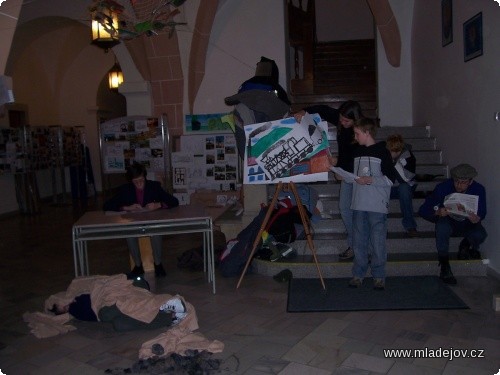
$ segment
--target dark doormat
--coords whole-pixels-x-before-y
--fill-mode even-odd
[[[340,278],[324,279],[326,290],[324,290],[319,279],[306,279],[294,278],[289,281],[287,312],[316,312],[339,311],[396,310],[421,310],[444,309],[465,309],[469,308],[455,293],[436,276],[410,276],[406,277],[387,277],[384,291],[373,290],[373,279],[369,278],[364,280],[362,287],[358,288],[352,288],[348,287],[349,278]]]

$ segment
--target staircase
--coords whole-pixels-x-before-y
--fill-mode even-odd
[[[326,104],[336,108],[342,103],[348,100],[358,101],[362,107],[366,116],[377,118],[376,75],[376,66],[375,42],[373,39],[353,40],[317,43],[314,47],[314,78],[311,91],[299,85],[292,85],[292,95],[293,99],[292,110],[297,110],[315,104]]]
[[[436,138],[432,136],[429,127],[384,127],[379,129],[376,140],[385,140],[389,134],[400,133],[406,142],[412,145],[417,161],[417,174],[444,175],[429,182],[418,182],[413,203],[420,237],[414,238],[407,237],[401,223],[401,215],[398,200],[391,200],[389,209],[387,245],[388,259],[386,267],[387,276],[439,275],[439,270],[435,246],[434,225],[418,216],[417,212],[425,197],[436,185],[448,176],[448,166],[443,163],[442,153],[437,147]],[[352,260],[347,261],[339,260],[338,255],[347,248],[346,235],[338,208],[340,182],[335,182],[330,172],[330,181],[322,183],[312,183],[311,187],[317,191],[323,206],[323,214],[321,219],[312,223],[311,231],[318,261],[323,277],[327,278],[351,276]],[[285,269],[290,269],[295,277],[318,278],[318,272],[306,240],[298,240],[291,244],[297,251],[298,255],[294,260],[273,262],[255,259],[252,264],[256,273],[272,276]],[[461,238],[451,238],[450,245],[451,268],[455,276],[486,276],[487,266],[482,260],[456,260],[456,254]],[[330,144],[332,152],[336,151],[336,141],[332,141]],[[274,187],[269,185],[269,196],[273,195]]]

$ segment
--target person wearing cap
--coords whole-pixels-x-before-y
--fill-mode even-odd
[[[419,210],[420,217],[435,223],[436,241],[439,262],[441,267],[440,277],[446,284],[456,284],[457,281],[452,272],[449,262],[449,243],[450,235],[464,237],[459,246],[457,259],[480,259],[479,247],[487,237],[487,233],[481,222],[486,217],[486,192],[484,186],[473,179],[478,175],[476,169],[468,164],[460,164],[451,169],[451,178],[437,185],[432,193],[426,198]],[[445,197],[453,193],[460,193],[478,196],[478,207],[477,214],[469,212],[467,217],[458,216],[450,214],[444,206]]]

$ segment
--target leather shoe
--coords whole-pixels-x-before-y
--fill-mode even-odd
[[[155,274],[156,277],[165,277],[166,275],[165,269],[163,267],[161,263],[159,264],[154,264]]]
[[[131,277],[141,276],[145,273],[142,265],[140,266],[134,266],[134,267],[130,273],[127,275],[133,276]]]

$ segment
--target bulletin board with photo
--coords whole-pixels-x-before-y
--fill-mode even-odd
[[[172,166],[173,188],[190,190],[203,189],[228,190],[237,183],[238,169],[238,158],[236,146],[236,141],[233,133],[223,134],[187,135],[181,136],[180,143],[180,151],[172,153]]]
[[[167,139],[166,120],[162,117],[158,118],[145,116],[127,116],[103,122],[99,126],[101,149],[101,162],[103,174],[124,174],[128,166],[137,163],[144,165],[148,172],[148,179],[164,181],[167,187],[169,186],[168,181],[169,172],[168,163],[169,161],[165,151],[169,149]]]

